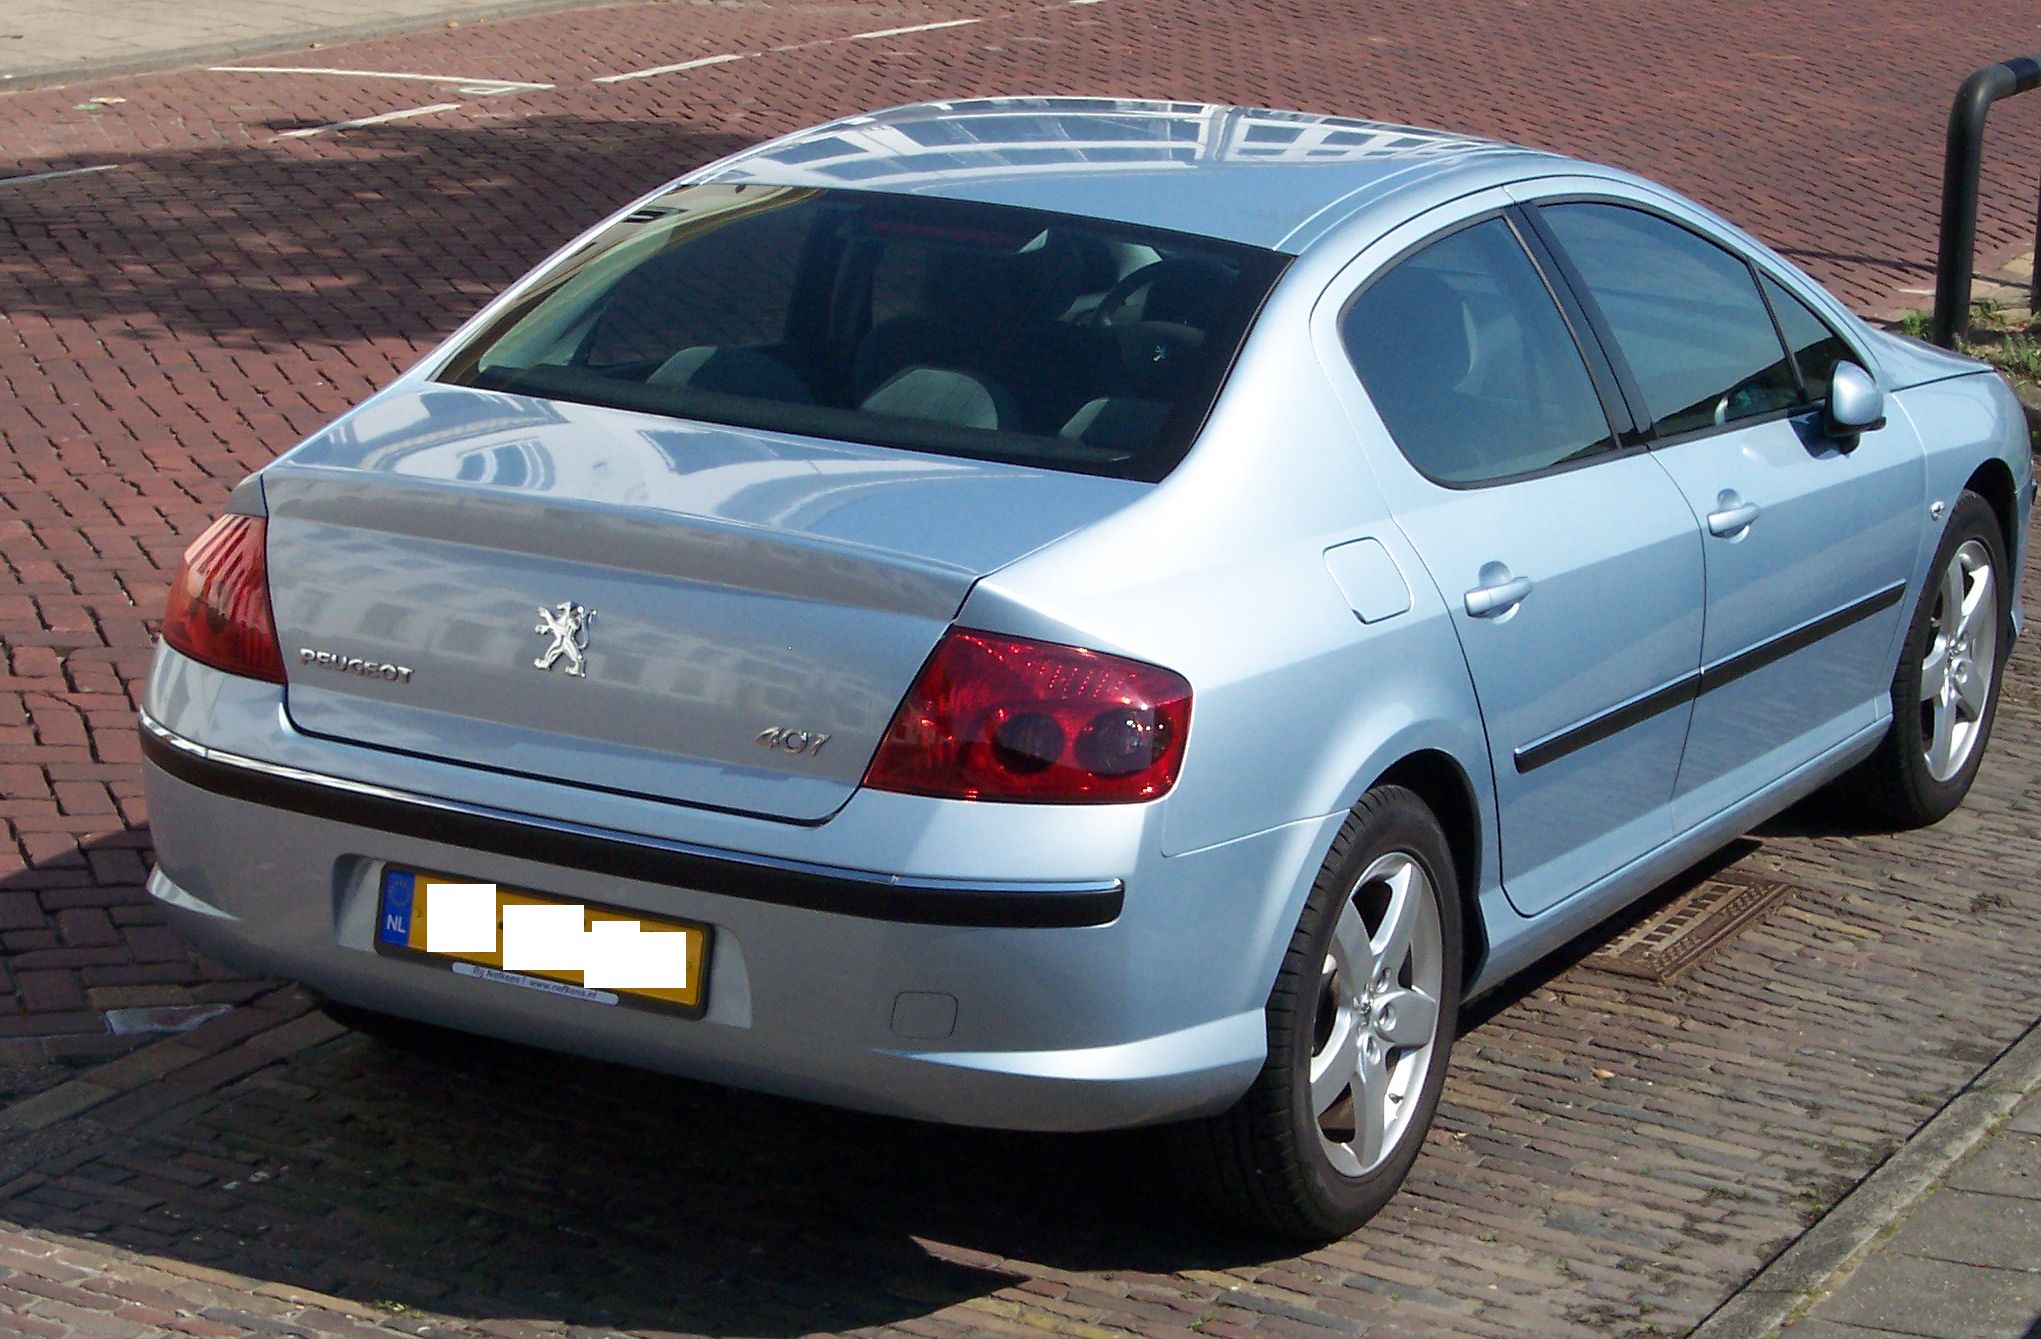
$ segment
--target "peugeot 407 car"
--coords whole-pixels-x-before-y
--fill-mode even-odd
[[[1682,197],[1625,172],[1480,139],[1331,117],[1171,103],[1011,98],[921,105],[834,122],[714,162],[630,204],[541,264],[395,383],[242,483],[177,574],[141,720],[157,861],[150,888],[188,938],[224,962],[299,980],[341,1005],[848,1107],[975,1125],[1066,1131],[1165,1123],[1193,1182],[1238,1218],[1296,1234],[1350,1230],[1394,1193],[1435,1113],[1461,1006],[1790,803],[1826,786],[1894,825],[1930,824],[1959,804],[1983,758],[2011,641],[2035,475],[2011,391],[1979,364],[1871,329],[1774,251]]]

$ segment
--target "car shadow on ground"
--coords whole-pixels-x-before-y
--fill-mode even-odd
[[[1223,1268],[1288,1255],[1286,1248],[1234,1238],[1186,1215],[1153,1148],[1142,1135],[1044,1136],[947,1128],[833,1110],[449,1034],[413,1030],[409,1037],[351,1037],[266,1082],[258,1079],[225,1110],[187,1131],[267,1177],[234,1221],[262,1223],[266,1240],[238,1239],[216,1266],[352,1297],[477,1317],[532,1316],[573,1324],[725,1334],[791,1335],[890,1324],[995,1293],[1022,1278],[1001,1260],[1035,1261],[1074,1271],[1104,1268],[1168,1274],[1188,1267]],[[354,1243],[349,1255],[291,1248],[297,1238]]]
[[[354,128],[332,150],[282,151],[261,142],[156,150],[121,159],[119,168],[7,193],[0,201],[0,308],[13,316],[118,323],[147,340],[156,324],[176,334],[200,334],[229,349],[279,349],[394,337],[422,345],[449,332],[490,297],[571,237],[650,188],[753,142],[743,136],[685,131],[668,124],[555,114],[523,117],[506,126],[385,125]],[[34,171],[61,173],[102,166],[105,153],[40,159]],[[93,226],[109,212],[123,218],[123,227]],[[277,122],[272,132],[301,128],[296,122]]]
[[[1514,1004],[1570,971],[1631,928],[1675,900],[1762,849],[1762,843],[1754,838],[1740,838],[1672,877],[1519,974],[1505,980],[1462,1010],[1459,1036],[1466,1036],[1510,1009]]]
[[[68,1146],[49,1176],[0,1201],[0,1220],[340,1297],[369,1310],[716,1334],[793,1335],[895,1323],[993,1295],[1042,1270],[1113,1274],[1138,1291],[1139,1276],[1248,1267],[1291,1258],[1300,1245],[1230,1231],[1175,1183],[1168,1131],[1041,1135],[947,1127],[828,1109],[386,1019],[202,1096],[168,1083],[160,1116]],[[1469,1008],[1461,1031],[1476,1032],[1661,903],[1760,847],[1742,840]],[[1397,1231],[1395,1205],[1363,1234]]]
[[[1836,785],[1815,793],[1774,817],[1757,829],[1754,835],[1761,838],[1820,837],[1860,837],[1894,831],[1891,827],[1858,802],[1848,785]]]
[[[1001,1262],[1161,1274],[1286,1259],[1296,1245],[1246,1237],[1202,1216],[1175,1191],[1162,1134],[1041,1135],[957,1128],[844,1112],[387,1019],[350,1033],[208,1092],[175,1075],[124,1096],[120,1122],[99,1122],[92,1110],[32,1137],[49,1156],[10,1160],[7,1176],[27,1170],[0,1201],[0,1221],[338,1297],[366,1310],[719,1334],[793,1335],[896,1323],[999,1292],[1024,1276]],[[79,872],[99,844],[130,851],[138,830],[88,843],[19,874],[13,882],[47,884],[52,868]]]

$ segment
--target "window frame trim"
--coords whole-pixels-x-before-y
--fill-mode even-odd
[[[1774,323],[1800,385],[1804,408],[1816,408],[1825,405],[1826,399],[1808,399],[1808,385],[1805,370],[1801,365],[1799,351],[1794,349],[1785,332],[1783,322],[1767,288],[1767,284],[1777,288],[1809,314],[1822,329],[1848,349],[1859,367],[1867,367],[1862,354],[1854,344],[1814,307],[1797,294],[1776,276],[1752,263],[1757,276],[1760,295],[1772,315]]]
[[[1534,229],[1553,253],[1555,264],[1572,288],[1614,367],[1629,407],[1642,431],[1645,449],[1656,450],[1763,425],[1795,419],[1820,411],[1825,401],[1809,400],[1806,380],[1762,282],[1768,278],[1810,311],[1821,325],[1844,344],[1860,367],[1872,367],[1857,343],[1822,315],[1818,308],[1795,292],[1793,284],[1766,266],[1740,246],[1650,202],[1583,189],[1518,201]],[[1591,204],[1636,211],[1658,219],[1715,247],[1744,265],[1796,385],[1799,398],[1794,405],[1725,423],[1668,434],[1658,433],[1642,392],[1605,316],[1565,248],[1541,212],[1544,206]]]
[[[1644,449],[1629,408],[1616,393],[1615,372],[1597,338],[1592,344],[1583,337],[1585,314],[1549,268],[1543,249],[1529,240],[1525,212],[1520,204],[1507,201],[1453,221],[1410,242],[1372,267],[1366,277],[1338,300],[1331,325],[1344,367],[1375,413],[1394,451],[1427,484],[1458,493],[1511,485],[1583,470],[1635,454]],[[1498,219],[1505,223],[1550,299],[1577,352],[1609,431],[1610,450],[1528,471],[1479,480],[1459,481],[1437,478],[1412,458],[1395,436],[1347,348],[1344,330],[1352,306],[1377,284],[1415,254],[1467,230]]]

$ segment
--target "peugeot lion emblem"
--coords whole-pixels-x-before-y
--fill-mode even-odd
[[[532,662],[537,669],[550,671],[564,656],[567,662],[565,673],[573,677],[585,677],[589,627],[597,613],[571,601],[563,601],[549,609],[542,606],[539,610],[540,621],[533,630],[539,635],[550,636],[552,640],[542,655]]]

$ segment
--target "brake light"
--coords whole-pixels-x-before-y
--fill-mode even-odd
[[[1158,667],[1081,648],[952,628],[938,645],[896,714],[863,780],[874,789],[960,799],[1032,802],[1124,802],[1154,799],[1168,792],[1178,777],[1190,712],[1191,688],[1181,676]]]
[[[261,518],[230,514],[217,520],[185,552],[170,591],[162,632],[164,642],[189,657],[229,673],[283,683],[284,667],[271,609],[266,574],[266,521]]]

